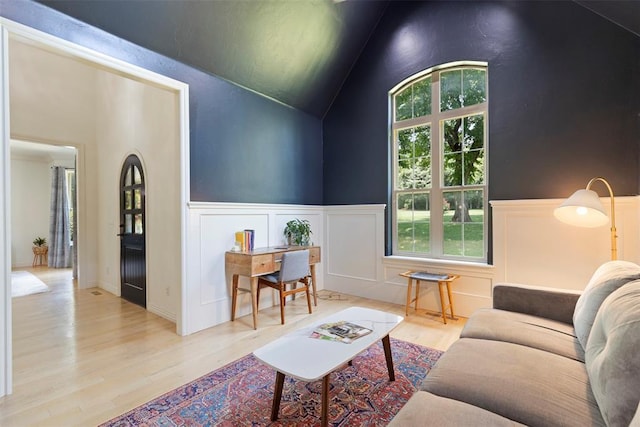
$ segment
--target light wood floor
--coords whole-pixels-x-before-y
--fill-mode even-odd
[[[280,325],[278,307],[262,309],[259,315],[259,330],[253,331],[250,315],[185,337],[176,335],[174,324],[100,289],[79,290],[75,288],[70,270],[57,270],[40,267],[29,270],[50,286],[52,291],[13,299],[13,394],[0,399],[0,426],[92,426],[104,422],[249,353],[284,333],[350,306],[363,306],[405,315],[403,306],[323,291],[312,315],[308,315],[304,298],[287,305],[286,325]],[[457,338],[465,320],[451,321],[444,326],[438,316],[411,314],[390,336],[445,351]]]

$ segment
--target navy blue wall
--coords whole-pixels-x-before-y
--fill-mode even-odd
[[[22,0],[0,0],[0,15],[42,31],[189,84],[190,88],[190,109],[191,201],[311,204],[322,204],[322,139],[321,120],[243,89],[228,82],[137,46],[34,2]]]
[[[586,185],[591,176],[606,176],[617,195],[636,195],[639,187],[638,158],[640,139],[640,39],[573,2],[394,2],[389,7],[323,122],[324,142],[324,204],[389,203],[388,91],[403,79],[429,67],[457,60],[487,61],[489,66],[489,199],[561,198]],[[595,190],[605,196],[606,190],[598,186]]]

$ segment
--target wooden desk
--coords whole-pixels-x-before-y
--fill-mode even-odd
[[[409,308],[412,302],[415,302],[414,310],[418,311],[418,302],[420,290],[420,282],[424,281],[437,283],[439,292],[441,308],[441,313],[444,324],[447,324],[446,314],[446,310],[450,309],[450,316],[452,320],[457,320],[454,314],[453,302],[450,287],[450,283],[458,278],[458,275],[446,274],[434,274],[411,271],[407,271],[399,275],[408,278],[406,305],[406,316],[409,317]],[[415,298],[412,299],[412,286],[414,279],[416,282],[416,287]],[[445,305],[443,287],[446,287],[448,299],[448,304]]]
[[[277,247],[258,248],[248,252],[241,252],[229,251],[225,253],[225,269],[227,273],[232,275],[232,301],[231,320],[234,321],[236,308],[237,296],[238,291],[250,292],[251,294],[253,321],[254,329],[257,329],[257,298],[258,276],[279,271],[282,254],[290,251],[309,250],[309,261],[314,301],[314,303],[317,307],[316,278],[315,264],[319,263],[321,259],[321,252],[319,246],[275,246]],[[245,276],[250,278],[250,289],[238,288],[239,275]]]

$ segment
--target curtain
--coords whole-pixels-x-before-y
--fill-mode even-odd
[[[76,279],[78,278],[78,227],[77,219],[78,217],[77,202],[77,179],[76,175],[77,167],[77,155],[74,161],[74,166],[73,181],[71,184],[71,202],[73,214],[72,223],[72,240],[73,244],[72,247],[72,256],[73,278]]]
[[[72,252],[70,242],[69,211],[69,203],[67,195],[66,178],[66,172],[64,167],[52,167],[51,192],[50,218],[49,227],[49,239],[48,262],[49,267],[58,268],[66,268],[71,267]]]

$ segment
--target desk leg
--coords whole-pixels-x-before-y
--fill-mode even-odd
[[[454,314],[454,308],[453,303],[450,286],[450,282],[447,282],[446,284],[448,297],[451,316],[452,320],[457,320],[457,319]]]
[[[446,285],[446,282],[438,282],[438,286],[440,298],[442,314],[442,316],[444,324],[447,324],[446,315],[446,308],[444,300],[443,287],[441,286]]]
[[[392,356],[390,342],[390,338],[387,334],[382,340],[386,360],[390,381],[395,381],[395,376]]]
[[[323,377],[322,392],[321,427],[328,427],[328,419],[329,397],[328,399],[329,391],[329,384],[330,374],[328,374]]]
[[[232,279],[232,298],[231,317],[231,321],[235,320],[236,307],[238,290],[238,281],[239,277],[237,274],[233,274]]]
[[[258,313],[257,299],[258,277],[251,277],[250,280],[251,295],[252,305],[252,310],[254,330],[257,330],[257,311]]]
[[[411,304],[412,286],[412,282],[413,280],[410,276],[408,279],[407,291],[406,304],[406,313],[405,313],[408,318],[409,315],[409,308]]]
[[[281,400],[282,393],[285,375],[278,371],[276,375],[276,379],[275,386],[273,403],[272,404],[271,421],[276,421],[278,417],[279,408]]]
[[[415,305],[414,305],[416,313],[418,310],[418,303],[420,295],[420,280],[416,280],[416,284],[415,301]]]
[[[310,268],[311,276],[313,293],[314,299],[314,306],[317,306],[317,299],[316,278],[316,265],[311,263]]]

